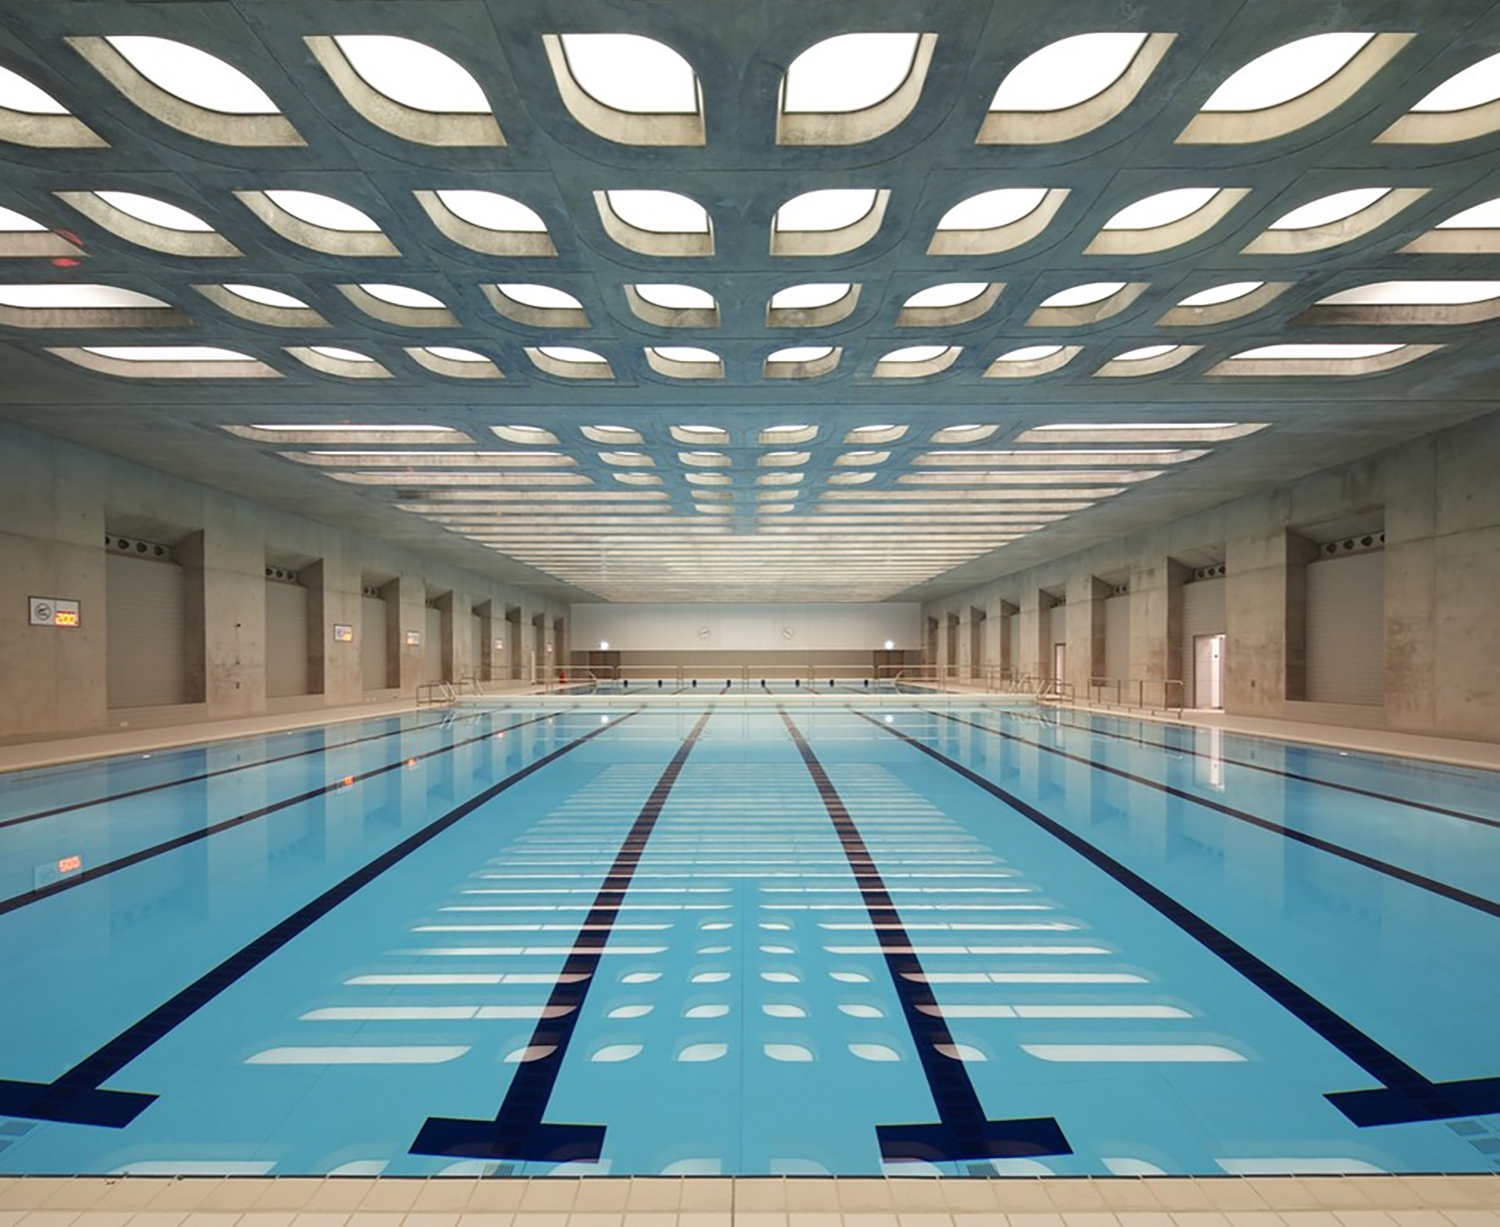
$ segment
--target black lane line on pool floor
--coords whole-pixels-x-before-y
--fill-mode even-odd
[[[999,1120],[989,1120],[964,1062],[940,1050],[954,1051],[954,1040],[939,1009],[934,1010],[923,967],[873,858],[845,804],[807,740],[783,707],[777,710],[804,763],[838,837],[878,941],[939,1118],[937,1123],[881,1125],[875,1126],[882,1159],[891,1162],[915,1160],[958,1163],[987,1160],[1072,1154],[1071,1148],[1054,1117]]]
[[[1171,785],[1159,782],[1092,759],[950,714],[929,709],[917,708],[921,713],[962,725],[1069,760],[1200,806],[1235,820],[1273,833],[1494,917],[1500,918],[1500,902],[1495,901],[1327,840]]]
[[[1182,754],[1349,793],[1482,825],[1500,828],[1500,820],[1459,810],[1410,799],[1256,763],[1203,752],[1186,747],[1068,722],[1043,719],[1042,724],[1052,728],[1072,730],[1092,736],[1099,736],[1132,743],[1169,753]]]
[[[1378,1089],[1328,1093],[1324,1096],[1357,1126],[1420,1122],[1500,1112],[1500,1076],[1435,1083],[1203,918],[1081,836],[993,782],[923,742],[860,711],[851,712],[967,779],[1092,863],[1266,994],[1383,1085]]]
[[[228,767],[114,793],[104,796],[16,816],[0,819],[0,829],[175,787],[317,754],[323,753],[389,737],[454,723],[449,717],[405,728],[398,729]],[[62,767],[72,764],[58,764]]]
[[[232,829],[339,790],[491,738],[496,735],[550,718],[550,714],[543,714],[415,755],[408,755],[368,771],[344,777],[321,786],[143,848],[110,861],[104,862],[37,888],[0,900],[0,916],[82,886],[101,878]]]
[[[640,712],[637,708],[558,747],[443,814],[352,873],[234,953],[49,1084],[0,1079],[0,1115],[37,1120],[123,1128],[159,1097],[155,1094],[101,1089],[104,1083],[232,985],[350,897],[474,811],[559,758]]]
[[[662,810],[688,758],[713,713],[711,708],[703,713],[660,776],[627,833],[575,937],[566,960],[526,1048],[545,1052],[517,1065],[494,1120],[429,1117],[410,1146],[409,1154],[494,1160],[556,1162],[595,1162],[601,1157],[606,1126],[593,1124],[549,1123],[543,1120],[600,962],[632,880]]]

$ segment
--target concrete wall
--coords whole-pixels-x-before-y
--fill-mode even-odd
[[[428,591],[448,592],[466,620],[473,605],[519,606],[524,627],[541,614],[550,628],[566,607],[527,592],[308,520],[21,428],[0,426],[0,490],[5,491],[0,536],[0,741],[19,741],[106,731],[124,726],[184,724],[277,711],[340,706],[413,695],[422,674],[422,654],[441,645],[405,646],[396,635],[392,689],[364,690],[359,648],[364,635],[389,629],[363,627],[362,588],[373,579],[382,587],[395,628],[423,629]],[[170,544],[188,576],[189,639],[196,645],[188,667],[203,702],[157,708],[108,709],[106,699],[106,629],[105,536],[107,530]],[[296,567],[309,590],[311,694],[268,701],[265,691],[265,567],[270,558]],[[79,599],[82,625],[76,630],[28,626],[28,596]],[[455,636],[453,676],[479,673],[468,636]],[[504,660],[521,650],[528,677],[530,644],[514,644],[506,637]],[[353,643],[332,642],[336,622],[354,626]]]
[[[788,651],[822,653],[863,649],[865,656],[891,642],[896,649],[919,648],[921,640],[920,606],[916,603],[879,603],[777,604],[606,604],[578,603],[573,605],[573,638],[578,651],[594,651],[601,641],[610,643],[610,650],[627,652],[696,651],[743,653]]]
[[[1047,630],[1066,616],[1067,678],[1082,696],[1090,679],[1105,676],[1099,633],[1102,584],[1129,584],[1131,678],[1156,684],[1185,677],[1181,649],[1182,584],[1203,564],[1222,561],[1226,568],[1225,711],[1235,714],[1357,725],[1500,742],[1500,415],[1490,415],[1287,485],[926,603],[923,612],[938,625],[937,660],[945,660],[950,618],[957,617],[960,643],[972,608],[987,610],[987,629],[1009,608],[1020,611],[1019,659],[1009,662],[1016,673],[1048,675]],[[1323,542],[1373,528],[1385,530],[1383,703],[1379,707],[1305,702],[1306,567]],[[986,664],[999,664],[998,640]],[[1065,606],[1050,608],[1058,593],[1065,594]]]

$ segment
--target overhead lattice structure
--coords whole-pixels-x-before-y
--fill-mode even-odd
[[[1500,7],[1489,3],[1309,5],[942,0],[920,8],[894,3],[438,0],[165,3],[85,2],[0,8],[0,317],[7,370],[0,410],[8,418],[563,596],[629,600],[868,600],[936,594],[1183,515],[1492,409],[1500,275]]]

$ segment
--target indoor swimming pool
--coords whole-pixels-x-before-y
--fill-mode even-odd
[[[609,698],[441,709],[0,776],[0,1173],[1003,1175],[1493,1172],[1500,1168],[1500,797],[1495,773],[1055,708],[859,695],[668,705]]]

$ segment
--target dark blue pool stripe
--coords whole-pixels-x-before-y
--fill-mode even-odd
[[[1093,736],[1099,736],[1128,742],[1170,753],[1178,753],[1202,759],[1207,759],[1288,779],[1338,790],[1385,802],[1478,824],[1500,828],[1500,819],[1492,818],[1317,777],[1289,771],[1267,765],[1221,756],[1213,756],[1191,748],[1063,721],[1050,720],[1045,722],[1053,727],[1074,730]]]
[[[663,808],[687,760],[713,713],[705,710],[662,773],[626,835],[583,921],[528,1046],[547,1050],[544,1055],[517,1065],[494,1120],[428,1117],[410,1148],[410,1153],[448,1157],[541,1162],[598,1161],[607,1129],[601,1125],[545,1122],[544,1117],[600,961],[641,858]]]
[[[0,900],[0,916],[17,910],[216,835],[339,790],[425,760],[450,753],[464,746],[487,740],[500,733],[549,719],[543,714],[415,755],[407,755],[376,768],[340,779],[149,846],[22,893]]]
[[[1500,903],[1347,847],[1177,787],[1156,781],[1098,761],[944,712],[918,708],[922,713],[967,726],[1089,767],[1206,808],[1233,819],[1271,832],[1491,916],[1500,917]]]
[[[241,764],[114,793],[84,801],[54,807],[0,820],[0,829],[94,806],[118,801],[163,790],[312,755],[327,753],[334,750],[452,723],[450,718],[411,726],[251,762]]]
[[[989,1120],[964,1062],[939,1050],[955,1044],[941,1012],[934,1010],[923,967],[871,854],[845,804],[819,759],[783,706],[777,710],[804,763],[838,837],[877,938],[939,1118],[937,1123],[880,1125],[875,1128],[884,1161],[964,1162],[1073,1153],[1058,1123],[1051,1117],[1001,1120]]]
[[[568,753],[640,712],[637,708],[554,749],[440,816],[358,869],[246,945],[49,1084],[0,1079],[0,1115],[120,1128],[127,1125],[157,1098],[155,1094],[101,1089],[104,1083],[215,998],[358,891],[497,796]]]
[[[993,796],[1093,864],[1265,993],[1382,1085],[1381,1089],[1331,1093],[1324,1096],[1355,1124],[1363,1126],[1433,1120],[1500,1112],[1500,1077],[1434,1083],[1382,1045],[1203,918],[1075,832],[988,779],[923,742],[862,712],[854,711],[857,716],[945,766]]]

